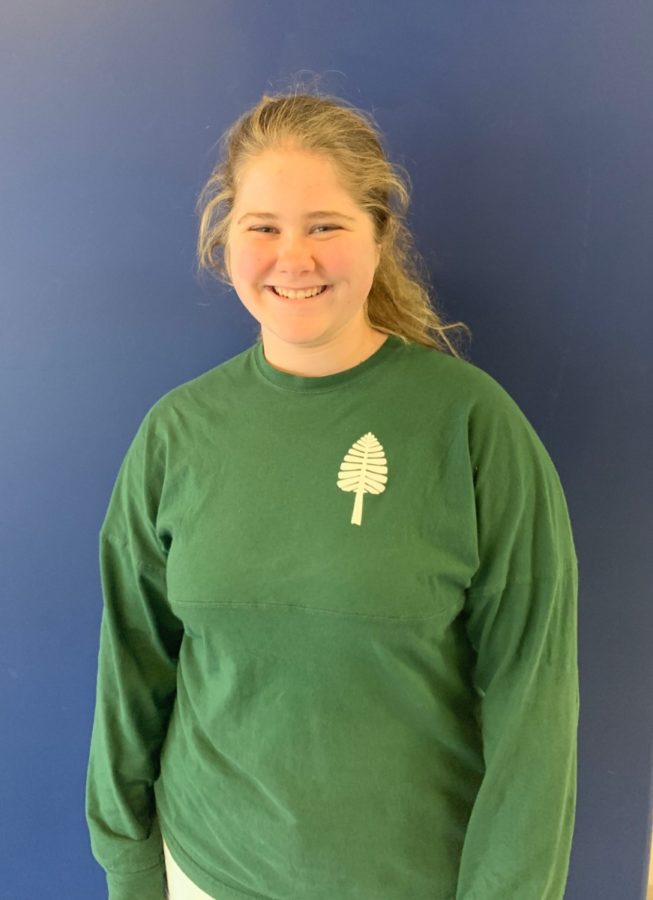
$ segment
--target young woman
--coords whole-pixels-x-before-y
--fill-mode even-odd
[[[575,814],[578,687],[576,626],[577,562],[563,489],[550,457],[520,409],[494,379],[459,355],[436,311],[419,273],[404,217],[410,196],[398,168],[389,163],[372,120],[333,97],[297,93],[260,99],[225,135],[224,154],[200,196],[199,265],[227,280],[260,327],[259,340],[243,352],[161,397],[146,414],[120,468],[100,534],[100,565],[104,598],[95,715],[87,782],[87,815],[94,855],[106,870],[110,900],[159,900],[192,898],[290,900],[560,900],[564,893]]]

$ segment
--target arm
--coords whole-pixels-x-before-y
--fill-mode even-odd
[[[480,416],[470,428],[470,447],[475,475],[479,568],[468,590],[464,615],[469,639],[477,654],[473,681],[481,700],[481,719],[485,772],[468,824],[461,859],[457,900],[563,900],[575,817],[579,697],[577,659],[577,562],[565,499],[556,470],[533,429],[507,394],[501,394],[501,408]]]
[[[163,477],[158,453],[146,419],[129,449],[119,473],[100,535],[99,558],[103,597],[95,711],[86,785],[86,813],[93,853],[106,872],[110,900],[162,900],[165,896],[165,870],[160,833],[156,822],[153,785],[158,776],[160,752],[175,699],[177,660],[183,629],[166,602],[166,546],[156,531],[156,510]]]

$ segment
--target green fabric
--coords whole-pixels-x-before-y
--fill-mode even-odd
[[[123,876],[111,873],[107,875],[108,897],[112,900],[167,900],[165,868],[162,861],[161,864],[153,868],[140,873],[134,873]]]
[[[524,414],[496,380],[470,363],[391,335],[371,357],[350,369],[320,378],[297,376],[270,366],[259,343],[162,397],[148,410],[122,462],[99,536],[103,598],[96,705],[87,782],[87,816],[94,855],[108,873],[111,900],[157,900],[162,894],[161,831],[177,863],[202,890],[223,900],[251,897],[308,900],[562,900],[567,875],[576,804],[576,746],[579,705],[577,657],[577,562],[564,493],[552,461]]]

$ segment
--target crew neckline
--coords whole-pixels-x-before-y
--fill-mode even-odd
[[[320,392],[333,390],[355,381],[375,368],[385,361],[403,342],[400,337],[394,334],[389,334],[384,342],[368,357],[354,366],[338,372],[321,376],[306,376],[285,372],[275,367],[266,359],[262,340],[257,341],[253,348],[253,357],[257,371],[270,383],[280,389],[297,392]]]

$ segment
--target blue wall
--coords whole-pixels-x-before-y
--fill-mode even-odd
[[[581,680],[578,810],[567,897],[571,900],[639,900],[643,898],[650,829],[653,671],[650,549],[652,432],[651,412],[653,148],[653,8],[649,2],[412,3],[227,0],[220,2],[6,2],[0,14],[0,317],[2,623],[0,636],[2,724],[0,894],[12,900],[97,900],[105,896],[103,874],[90,855],[82,803],[92,715],[101,599],[97,566],[97,533],[120,461],[146,409],[165,391],[243,350],[254,341],[258,326],[228,289],[194,280],[195,198],[214,161],[218,136],[243,109],[299,71],[326,74],[321,86],[374,113],[394,158],[409,170],[414,187],[411,223],[448,318],[465,320],[475,333],[470,357],[510,391],[538,431],[560,472],[574,525],[581,575],[579,632]]]

